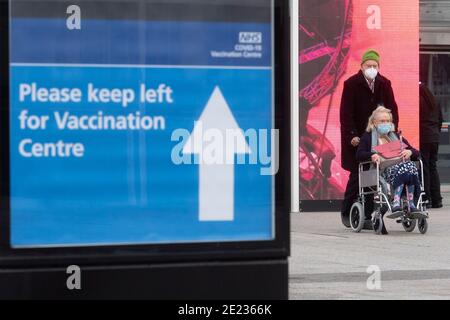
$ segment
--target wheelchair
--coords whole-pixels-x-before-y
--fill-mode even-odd
[[[350,210],[350,223],[351,227],[354,232],[360,232],[363,228],[365,219],[365,201],[368,195],[373,195],[374,201],[374,211],[372,214],[372,219],[373,229],[376,234],[381,234],[383,227],[383,217],[390,219],[397,219],[396,222],[401,224],[406,232],[414,232],[416,225],[421,234],[425,234],[428,229],[428,221],[429,215],[426,209],[426,205],[424,188],[423,171],[423,162],[420,160],[414,162],[418,170],[419,174],[420,192],[416,192],[415,202],[418,212],[411,212],[405,194],[402,195],[401,204],[403,211],[397,212],[392,212],[393,189],[391,185],[387,183],[381,174],[386,168],[381,168],[379,163],[375,164],[371,161],[359,163],[359,193],[357,201],[353,204]]]

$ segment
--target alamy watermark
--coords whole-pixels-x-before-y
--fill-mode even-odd
[[[71,275],[66,279],[66,285],[68,290],[81,290],[81,268],[76,265],[72,265],[68,267],[67,266],[66,273]]]
[[[66,23],[67,29],[72,30],[81,30],[81,8],[77,5],[70,5],[69,7],[68,5],[66,12],[69,16],[66,20]]]
[[[233,165],[256,165],[261,166],[260,171],[260,175],[275,175],[278,171],[279,167],[278,163],[279,145],[279,132],[276,128],[271,130],[265,129],[248,129],[244,131],[241,129],[231,129],[221,130],[213,128],[205,129],[202,122],[198,121],[195,124],[195,129],[192,134],[186,129],[179,129],[172,131],[171,140],[176,143],[172,149],[171,156],[172,162],[177,165],[222,165],[226,164]]]
[[[369,278],[368,278],[366,283],[367,287],[368,290],[372,290],[373,291],[382,289],[381,284],[382,279],[381,278],[381,270],[379,266],[375,265],[372,265],[367,268],[366,273],[370,274]]]

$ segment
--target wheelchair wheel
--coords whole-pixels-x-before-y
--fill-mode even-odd
[[[350,220],[350,224],[353,231],[357,233],[361,231],[364,225],[365,217],[365,215],[362,204],[358,202],[355,202],[352,206],[350,210],[350,214],[349,216]]]
[[[383,220],[382,215],[378,212],[376,212],[373,219],[373,229],[375,233],[375,234],[379,235],[382,234],[383,224]]]
[[[423,218],[419,218],[421,219],[418,219],[418,228],[421,234],[425,234],[427,232],[428,228],[428,224],[427,219]]]
[[[416,220],[414,219],[409,219],[407,218],[402,221],[403,228],[404,227],[405,232],[410,232],[414,231],[414,230],[416,226]]]

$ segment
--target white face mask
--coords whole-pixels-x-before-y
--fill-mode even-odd
[[[368,79],[373,80],[375,79],[378,74],[378,73],[377,69],[376,69],[372,67],[367,69],[364,72],[365,75]]]

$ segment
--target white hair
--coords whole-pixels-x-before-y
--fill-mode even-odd
[[[390,110],[386,108],[382,105],[379,105],[373,112],[368,121],[368,125],[366,129],[367,132],[371,132],[375,127],[375,124],[374,124],[376,116],[383,113],[388,114],[390,118],[390,120],[392,124],[392,131],[395,131],[395,126],[393,123],[393,116],[391,110]]]

